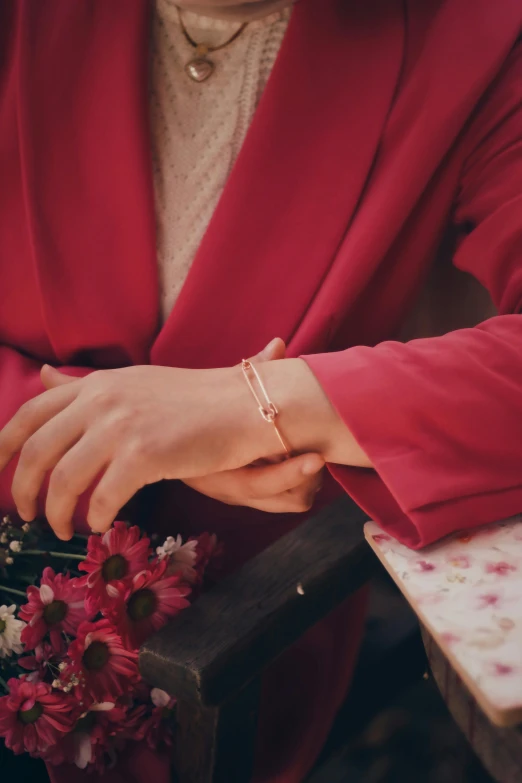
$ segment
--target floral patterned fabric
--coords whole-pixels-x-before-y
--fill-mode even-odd
[[[370,521],[365,527],[366,538],[414,609],[488,715],[496,722],[509,723],[518,722],[522,715],[522,515],[509,520],[452,536],[419,552],[408,549]]]

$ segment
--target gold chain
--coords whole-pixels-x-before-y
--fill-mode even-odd
[[[207,44],[198,44],[190,35],[186,27],[182,17],[181,9],[177,7],[180,24],[184,36],[189,44],[202,54],[211,53],[218,51],[226,47],[232,43],[238,38],[248,25],[248,23],[243,23],[235,33],[226,41],[222,44],[215,46],[211,46]]]

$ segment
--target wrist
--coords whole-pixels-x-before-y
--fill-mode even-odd
[[[371,463],[333,406],[313,372],[304,359],[284,359],[265,363],[260,366],[269,394],[280,412],[278,423],[293,452],[298,454],[312,452],[320,454],[326,462],[365,467],[371,467]]]
[[[231,437],[229,443],[231,454],[228,462],[235,463],[227,467],[240,467],[254,462],[261,459],[268,459],[283,450],[273,425],[263,419],[255,399],[244,377],[240,366],[236,366],[226,369],[228,376],[227,388],[225,399],[230,421],[229,433]],[[256,363],[256,368],[259,372],[264,383],[264,369],[268,363]]]
[[[266,384],[279,411],[278,423],[293,452],[297,453],[314,452],[326,457],[330,452],[338,417],[317,380],[303,359],[284,359],[263,364],[262,370],[266,375]]]

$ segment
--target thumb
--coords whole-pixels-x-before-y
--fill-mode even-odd
[[[53,367],[47,364],[42,367],[40,375],[43,385],[47,390],[55,388],[59,386],[67,384],[77,380],[77,378],[65,374]]]
[[[253,357],[253,361],[263,362],[277,360],[285,358],[286,352],[286,346],[284,342],[281,338],[275,338],[269,342],[267,346],[255,356]]]

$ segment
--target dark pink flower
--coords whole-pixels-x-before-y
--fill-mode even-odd
[[[493,563],[487,563],[485,567],[486,573],[494,573],[502,576],[506,576],[511,572],[517,570],[515,566],[508,563],[504,561]]]
[[[194,565],[198,583],[202,582],[205,571],[212,565],[214,570],[218,570],[224,553],[223,543],[219,542],[216,535],[205,532],[195,539],[188,539],[191,541],[196,539],[196,561]]]
[[[162,627],[166,622],[189,604],[186,598],[191,592],[191,588],[184,582],[179,574],[166,576],[167,560],[165,559],[155,565],[154,569],[142,572],[134,577],[130,586],[120,588],[119,595],[109,613],[126,646],[136,649],[155,631]]]
[[[24,656],[18,659],[18,664],[24,669],[31,672],[27,679],[33,680],[35,677],[42,681],[51,678],[53,681],[61,659],[55,652],[50,644],[46,642],[42,642],[41,644],[37,645],[34,651],[34,655]]]
[[[59,741],[63,735],[71,730],[75,715],[75,702],[71,697],[61,692],[52,692],[49,685],[41,682],[30,682],[24,677],[20,679],[9,679],[8,686],[10,691],[8,696],[0,698],[0,735],[4,737],[6,746],[18,755],[25,752],[35,756],[40,755]]]
[[[136,574],[148,568],[149,551],[149,538],[141,537],[141,530],[137,527],[128,527],[125,522],[116,521],[111,529],[102,536],[93,535],[88,538],[88,553],[86,559],[80,564],[79,569],[87,572],[87,576],[81,578],[80,583],[88,588],[86,598],[88,607],[93,614],[111,603],[112,597],[110,587],[120,583],[129,583]]]
[[[56,766],[65,763],[75,764],[80,769],[96,770],[99,775],[103,773],[111,756],[113,763],[115,751],[124,747],[123,731],[121,727],[126,723],[128,707],[115,702],[92,702],[88,707],[78,718],[72,731],[63,738],[61,742],[44,754],[44,761]],[[116,738],[121,734],[123,740],[118,742]]]
[[[197,539],[191,539],[183,544],[181,536],[179,534],[176,538],[169,536],[162,545],[155,550],[160,561],[167,558],[168,565],[166,570],[167,576],[178,572],[188,583],[193,584],[199,579],[194,567],[197,560]]]
[[[144,721],[143,728],[143,737],[151,749],[155,750],[162,745],[172,746],[173,732],[172,722],[176,700],[164,691],[154,687],[149,695],[154,706],[151,714],[148,719]]]
[[[73,744],[74,762],[77,767],[84,769],[89,765],[96,769],[100,775],[105,769],[105,755],[113,749],[114,742],[113,738],[118,734],[121,722],[125,719],[126,711],[123,707],[114,703],[105,702],[92,704],[88,712],[77,722],[73,735]]]
[[[52,568],[46,567],[43,572],[40,587],[31,586],[27,588],[28,603],[22,606],[19,613],[20,618],[29,623],[22,632],[21,639],[28,650],[33,650],[44,638],[48,632],[51,645],[57,653],[63,649],[62,632],[70,636],[74,636],[79,624],[89,618],[84,605],[85,590],[78,585],[78,579],[72,578],[67,574],[55,574]]]
[[[97,702],[113,701],[130,690],[139,678],[136,652],[125,649],[121,638],[109,620],[102,619],[94,623],[85,622],[78,627],[77,638],[69,647],[68,654],[70,665],[62,674],[61,681],[67,683],[74,674],[80,683],[79,688],[80,692],[84,692]]]

